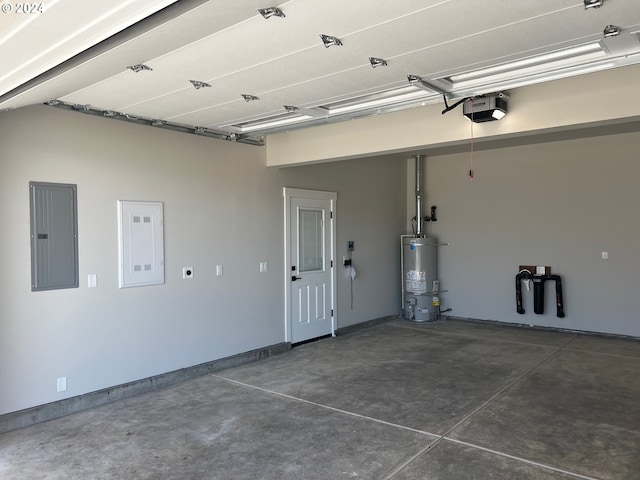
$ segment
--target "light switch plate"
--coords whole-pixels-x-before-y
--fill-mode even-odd
[[[222,264],[218,264],[217,266],[216,264],[216,276],[222,276],[223,274],[223,266]]]
[[[95,274],[89,274],[88,277],[88,288],[96,288],[97,286],[97,275]]]
[[[259,266],[259,270],[261,273],[268,272],[268,262],[260,262]]]

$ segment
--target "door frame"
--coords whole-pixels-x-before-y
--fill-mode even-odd
[[[334,338],[337,326],[337,309],[336,305],[337,293],[336,262],[336,226],[337,192],[333,192],[303,189],[287,187],[283,187],[284,207],[284,312],[285,342],[291,342],[292,337],[291,312],[291,267],[292,263],[290,247],[291,223],[291,199],[295,198],[317,200],[329,200],[331,204],[331,214],[329,219],[329,223],[331,244],[329,247],[330,256],[331,282],[330,294],[332,315],[331,320],[331,334]]]

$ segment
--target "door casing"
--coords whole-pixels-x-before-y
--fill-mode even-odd
[[[330,200],[332,213],[329,223],[331,243],[329,247],[331,266],[331,279],[330,294],[332,315],[331,322],[331,335],[335,336],[337,325],[337,312],[336,301],[337,297],[336,266],[336,227],[337,193],[333,192],[284,187],[283,189],[284,205],[284,283],[285,341],[290,343],[292,338],[291,291],[291,267],[292,263],[291,248],[291,200],[293,198],[326,200]]]

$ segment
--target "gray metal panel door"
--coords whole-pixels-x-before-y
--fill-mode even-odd
[[[31,236],[31,253],[32,291],[57,289],[78,287],[77,222],[77,212],[76,185],[35,182],[30,182]]]

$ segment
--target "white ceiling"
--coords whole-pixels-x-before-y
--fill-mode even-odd
[[[233,0],[47,0],[31,13],[17,13],[18,3],[2,2],[14,10],[0,15],[0,109],[8,109],[59,100],[59,106],[148,123],[154,120],[218,135],[237,134],[239,139],[256,138],[274,131],[334,121],[442,101],[442,91],[450,100],[499,91],[545,80],[640,62],[640,8],[637,0],[605,0],[602,7],[586,9],[582,0]],[[256,9],[277,6],[286,16],[264,19]],[[467,80],[457,75],[504,64],[504,72],[481,71]],[[344,45],[325,48],[319,34],[335,36]],[[427,84],[426,90],[409,85],[407,74],[419,75]],[[610,24],[623,29],[617,37],[603,38],[603,29]],[[344,101],[356,98],[365,104],[340,111]],[[388,65],[372,68],[368,57],[383,58]],[[137,73],[125,67],[139,64],[151,68]],[[379,99],[398,93],[408,93],[408,99]],[[270,127],[273,116],[292,123]],[[190,80],[205,82],[211,87],[195,89]],[[246,102],[240,94],[252,94],[260,99]],[[299,111],[287,114],[283,105],[296,106]],[[584,57],[570,49],[584,45]],[[510,63],[525,58],[523,65]],[[554,57],[539,57],[552,52]]]

